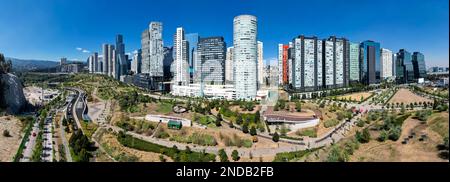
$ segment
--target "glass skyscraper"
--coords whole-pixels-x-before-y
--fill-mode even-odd
[[[196,54],[198,53],[197,48],[198,43],[200,38],[198,34],[199,33],[188,33],[190,34],[185,34],[185,39],[188,43],[189,41],[189,48],[188,52],[189,56],[189,69],[190,79],[193,80],[197,70],[196,65],[198,65],[196,59],[197,61],[198,56]]]
[[[414,81],[414,68],[412,62],[412,58],[411,53],[410,53],[404,49],[400,49],[398,53],[396,55],[396,76],[397,82],[401,84],[406,83],[410,83]]]
[[[380,53],[380,43],[368,40],[361,43],[360,48],[360,52],[361,66],[360,70],[361,82],[368,85],[371,84],[375,84],[380,83],[381,79],[381,74]]]
[[[422,53],[418,52],[414,52],[412,57],[412,61],[414,70],[414,75],[415,79],[421,78],[425,78],[427,76],[426,73],[426,67],[425,63],[424,56]]]
[[[200,81],[201,82],[218,85],[223,85],[225,82],[225,67],[226,49],[226,45],[223,37],[210,37],[206,38],[201,38],[198,44],[198,55],[201,63],[200,70],[197,70],[197,72],[201,72]]]

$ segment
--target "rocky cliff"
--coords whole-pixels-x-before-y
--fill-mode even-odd
[[[8,73],[4,74],[0,74],[0,108],[4,109],[5,110],[9,113],[14,114],[21,112],[27,104],[23,91],[23,87],[18,77],[12,74]]]

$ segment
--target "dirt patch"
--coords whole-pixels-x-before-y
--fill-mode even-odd
[[[398,103],[402,103],[406,104],[424,102],[433,102],[432,100],[419,96],[407,89],[402,88],[397,91],[397,92],[391,99],[388,103],[393,104]]]
[[[23,133],[21,131],[22,128],[21,123],[18,119],[12,116],[2,116],[4,117],[0,117],[0,162],[12,161],[14,156],[17,152],[18,149],[21,142],[22,137]],[[11,137],[7,137],[3,136],[3,131],[7,129]]]
[[[339,96],[338,95],[337,99],[341,100],[343,99],[355,101],[361,101],[371,96],[374,93],[366,92],[357,92],[359,93],[355,93]]]
[[[441,142],[442,138],[436,133],[429,130],[426,124],[421,124],[417,119],[408,118],[404,123],[402,127],[402,134],[398,141],[391,141],[379,142],[373,137],[369,143],[361,144],[359,149],[350,157],[350,161],[363,161],[386,162],[445,162],[448,160],[444,160],[438,157],[437,144]],[[408,137],[413,131],[417,135],[410,139],[407,144],[402,144],[403,139]],[[421,134],[425,134],[429,137],[424,141],[419,141],[418,139]]]

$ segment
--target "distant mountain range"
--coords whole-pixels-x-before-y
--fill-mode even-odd
[[[28,71],[39,70],[43,69],[52,68],[56,67],[59,63],[60,62],[44,60],[25,59],[9,58],[7,57],[6,60],[11,60],[12,62],[12,67],[13,71]]]

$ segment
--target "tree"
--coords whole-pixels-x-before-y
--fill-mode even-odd
[[[279,140],[279,134],[276,132],[275,132],[272,138],[272,139],[274,142],[278,142]]]
[[[250,130],[250,134],[253,136],[257,135],[256,127],[254,126],[252,126]]]
[[[239,113],[236,119],[236,124],[241,125],[243,121],[241,113],[240,115]]]
[[[215,125],[218,127],[222,126],[221,125],[221,119],[220,121],[218,117],[215,121]]]
[[[244,123],[242,127],[242,131],[245,133],[248,133],[249,132],[248,128],[248,124],[246,123]]]
[[[297,102],[296,103],[296,110],[297,112],[301,112],[302,108],[301,110],[302,105],[300,101],[299,101]]]
[[[370,134],[368,130],[368,128],[364,128],[362,133],[358,131],[357,131],[355,136],[357,140],[361,143],[368,143],[370,140]]]
[[[401,114],[405,114],[405,107],[402,102],[401,107],[401,111],[400,109]]]
[[[10,132],[8,130],[4,130],[3,132],[3,136],[6,137],[11,137]]]
[[[79,161],[80,162],[89,162],[89,154],[86,150],[85,148],[82,148],[79,154],[78,153]]]
[[[228,157],[224,149],[220,149],[218,152],[219,157],[221,162],[229,162]]]
[[[234,161],[238,161],[240,159],[238,151],[235,149],[234,151],[233,149],[231,156]]]

